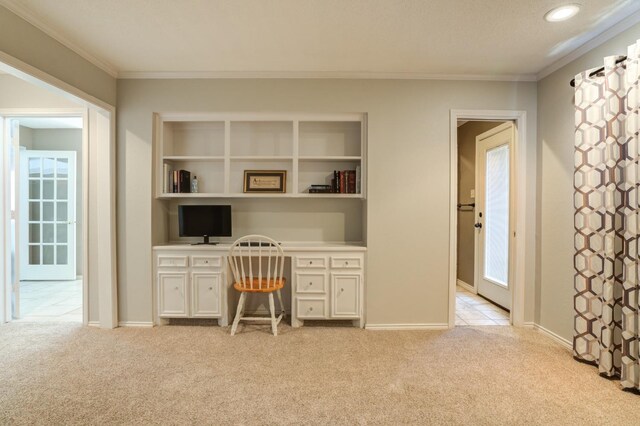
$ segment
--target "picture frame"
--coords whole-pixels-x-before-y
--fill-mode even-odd
[[[244,184],[243,193],[286,193],[286,170],[244,170]]]

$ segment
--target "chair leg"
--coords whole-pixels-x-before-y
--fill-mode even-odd
[[[269,292],[269,304],[271,316],[272,331],[275,337],[276,335],[277,337],[277,324],[275,316],[275,308],[274,301],[273,292]]]
[[[281,294],[281,290],[277,290],[277,294],[279,301],[283,318],[286,316],[285,307],[283,303],[282,295]]]
[[[244,305],[246,296],[246,293],[242,292],[240,295],[239,302],[238,302],[236,314],[234,320],[231,331],[231,335],[232,337],[235,333],[237,329],[242,313],[244,309]]]

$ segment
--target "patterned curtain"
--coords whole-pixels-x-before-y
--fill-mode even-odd
[[[640,389],[639,338],[639,280],[639,265],[638,250],[640,233],[638,187],[640,183],[639,168],[639,109],[640,105],[638,56],[640,48],[640,41],[628,49],[627,60],[616,65],[616,57],[605,58],[604,72],[590,78],[588,70],[576,76],[575,104],[576,108],[575,159],[575,219],[575,287],[574,306],[575,312],[573,350],[576,359],[597,365],[602,376],[619,378],[622,388],[636,391]]]

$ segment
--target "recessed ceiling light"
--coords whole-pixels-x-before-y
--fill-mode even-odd
[[[549,22],[557,22],[567,20],[571,18],[577,14],[580,9],[580,5],[576,4],[569,4],[554,8],[549,11],[544,15],[544,19]]]

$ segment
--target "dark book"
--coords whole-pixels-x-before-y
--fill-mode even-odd
[[[347,171],[340,171],[339,177],[340,175],[340,180],[339,193],[346,193],[346,185],[345,172]]]
[[[356,175],[354,170],[350,170],[346,173],[348,173],[347,184],[347,193],[353,194],[356,193]]]
[[[309,188],[309,193],[331,193],[333,192],[332,188]]]
[[[179,191],[177,192],[184,193],[190,193],[191,185],[190,172],[185,170],[179,170]]]
[[[333,191],[334,193],[338,193],[339,191],[339,172],[335,170],[334,171],[334,177],[332,181],[333,187]]]
[[[311,187],[309,188],[322,189],[332,189],[332,185],[320,184],[313,184],[309,186]]]

